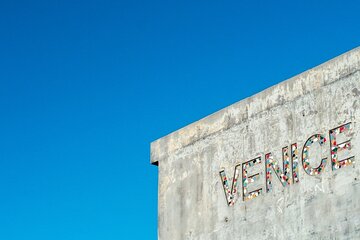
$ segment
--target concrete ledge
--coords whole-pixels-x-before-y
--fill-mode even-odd
[[[356,48],[337,57],[316,67],[291,78],[250,97],[240,101],[176,131],[151,143],[151,164],[157,165],[160,162],[179,149],[192,144],[197,141],[217,132],[225,130],[244,121],[253,116],[264,111],[293,100],[312,91],[334,82],[342,78],[352,74],[360,70],[360,47]]]

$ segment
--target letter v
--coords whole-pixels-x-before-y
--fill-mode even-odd
[[[230,190],[229,185],[229,181],[226,175],[225,170],[221,170],[220,173],[220,175],[224,191],[227,203],[230,206],[234,205],[235,201],[236,201],[235,197],[237,192],[237,184],[241,166],[240,164],[235,166],[234,175],[234,176],[232,180],[232,186]]]

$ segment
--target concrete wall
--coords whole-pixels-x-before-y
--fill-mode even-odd
[[[240,239],[360,239],[360,75],[360,48],[357,48],[319,66],[272,87],[249,98],[245,99],[156,141],[151,144],[151,163],[158,164],[159,176],[158,211],[158,235],[160,240],[195,239],[207,240]],[[282,148],[294,143],[298,143],[299,170],[298,175],[300,181],[283,187],[273,170],[272,192],[266,193],[265,154],[271,152],[282,168]],[[261,157],[261,163],[249,169],[248,174],[260,173],[259,178],[249,185],[249,191],[262,188],[263,192],[257,197],[247,201],[243,201],[242,171],[240,171],[234,205],[228,206],[219,172],[224,170],[229,179],[228,183],[231,188],[235,166],[256,157]],[[351,129],[337,136],[338,143],[351,139],[352,149],[339,152],[339,160],[353,156],[354,163],[332,171],[329,130],[350,122]],[[304,144],[309,137],[317,133],[325,135],[327,141],[321,146],[315,143],[310,148],[310,165],[317,168],[322,158],[328,157],[322,173],[313,176],[306,173],[302,165],[302,155]]]

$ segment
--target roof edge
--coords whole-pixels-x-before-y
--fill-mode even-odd
[[[360,46],[348,51],[324,63],[279,83],[245,99],[239,101],[199,120],[169,134],[151,143],[150,148],[150,163],[156,165],[170,154],[181,148],[191,144],[212,134],[232,127],[265,110],[267,110],[290,101],[300,96],[329,84],[360,70]],[[293,94],[287,94],[290,90]]]

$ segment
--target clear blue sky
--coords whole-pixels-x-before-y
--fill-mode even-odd
[[[122,0],[7,1],[0,2],[0,187],[0,240],[97,240],[130,239],[153,240],[157,238],[157,168],[149,164],[149,148],[150,142],[218,110],[321,63],[355,47],[360,43],[360,5],[358,1],[198,1]]]

